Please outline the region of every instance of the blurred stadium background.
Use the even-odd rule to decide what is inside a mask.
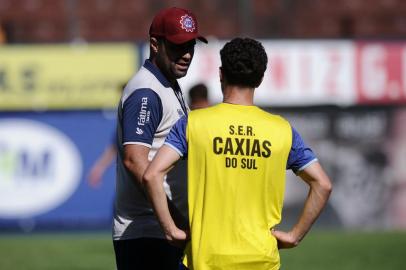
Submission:
[[[185,91],[193,85],[201,82],[208,85],[212,104],[222,101],[218,78],[219,50],[228,39],[237,36],[248,36],[260,39],[268,52],[269,65],[263,84],[257,91],[255,103],[268,110],[286,116],[314,149],[334,182],[334,191],[328,206],[310,235],[297,250],[282,252],[284,269],[404,269],[406,235],[406,0],[239,0],[207,1],[121,0],[0,0],[0,269],[115,269],[109,234],[114,193],[114,164],[107,170],[101,186],[95,189],[88,185],[87,178],[91,166],[111,141],[115,130],[115,108],[120,95],[120,88],[140,66],[148,54],[147,37],[150,22],[157,10],[169,6],[181,6],[196,12],[202,34],[210,37],[209,46],[199,44],[188,76],[180,81]],[[295,221],[306,195],[305,186],[288,172],[283,227],[288,227]]]

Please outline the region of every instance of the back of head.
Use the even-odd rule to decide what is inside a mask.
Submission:
[[[189,99],[191,110],[204,108],[209,106],[208,93],[208,89],[206,85],[202,83],[199,83],[190,88],[189,93]]]
[[[267,66],[268,59],[264,48],[260,42],[249,38],[235,38],[229,42],[221,49],[220,53],[222,65],[221,68],[224,78],[228,85],[233,85],[254,88],[258,87],[260,84]]]
[[[208,99],[208,90],[205,84],[201,83],[199,83],[190,88],[189,93],[189,97],[192,102],[195,100],[204,99]]]

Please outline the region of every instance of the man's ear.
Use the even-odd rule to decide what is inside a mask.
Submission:
[[[153,55],[157,54],[157,53],[159,49],[158,43],[158,39],[154,37],[150,37],[150,54],[155,54]]]

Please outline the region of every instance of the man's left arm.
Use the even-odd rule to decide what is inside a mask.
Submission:
[[[285,232],[276,230],[272,230],[273,235],[278,239],[278,248],[291,248],[297,246],[304,237],[318,217],[325,206],[332,190],[332,185],[330,179],[324,171],[313,151],[307,146],[298,132],[292,127],[292,144],[287,163],[287,168],[292,170],[309,186],[309,190],[307,198],[304,204],[304,207],[298,221],[290,232]]]
[[[298,245],[299,243],[304,237],[318,217],[325,206],[332,190],[332,185],[330,179],[324,171],[319,162],[314,162],[303,170],[298,173],[298,176],[309,185],[309,192],[299,219],[291,231],[285,232],[277,230],[273,230],[272,233],[278,240],[278,246],[280,249],[285,248],[292,248]]]
[[[181,230],[176,226],[169,209],[166,195],[163,184],[165,175],[172,169],[174,165],[180,158],[180,154],[171,147],[167,145],[163,145],[158,152],[148,167],[143,177],[143,183],[147,191],[155,213],[165,234],[167,240],[173,244],[179,246],[186,240],[187,236],[186,232]]]

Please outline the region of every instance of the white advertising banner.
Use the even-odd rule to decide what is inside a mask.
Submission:
[[[26,218],[41,214],[56,208],[69,198],[76,190],[81,178],[82,164],[80,153],[72,141],[63,133],[49,125],[36,121],[17,118],[9,118],[5,120],[0,119],[0,218]]]
[[[260,106],[297,106],[320,105],[340,105],[344,106],[362,104],[406,104],[406,42],[365,42],[313,40],[306,41],[278,40],[263,40],[262,42],[268,54],[268,66],[262,85],[256,90],[255,103]],[[193,61],[187,76],[179,81],[186,93],[188,89],[199,82],[208,85],[211,103],[221,102],[222,98],[219,79],[220,51],[226,41],[210,40],[209,45],[198,43]],[[146,47],[144,58],[149,51]]]
[[[322,104],[353,104],[356,99],[356,95],[354,79],[355,70],[354,59],[354,48],[351,42],[323,41],[303,41],[299,42],[285,41],[262,41],[268,55],[268,66],[261,86],[256,90],[255,99],[256,104],[261,106],[276,105],[297,105]],[[222,98],[219,80],[220,52],[225,43],[211,41],[209,45],[200,45],[196,48],[193,63],[186,78],[181,80],[181,84],[186,91],[195,84],[201,82],[206,83],[210,90],[211,100],[215,103],[220,102]]]

